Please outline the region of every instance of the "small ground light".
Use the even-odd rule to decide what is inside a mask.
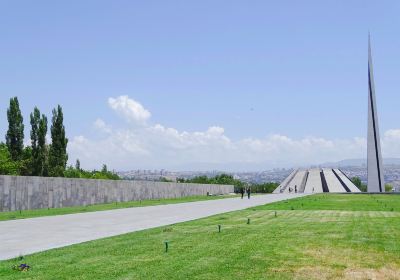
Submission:
[[[169,241],[165,241],[164,244],[165,242],[165,253],[167,253],[169,248]]]
[[[218,225],[218,228],[220,234],[221,232],[221,225]]]

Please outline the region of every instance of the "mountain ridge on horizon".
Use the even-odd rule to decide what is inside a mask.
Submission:
[[[351,159],[346,159],[335,162],[326,162],[322,164],[317,165],[320,166],[328,166],[337,167],[335,166],[344,167],[356,167],[367,166],[367,159],[365,158],[353,158]],[[400,165],[400,158],[383,158],[383,165]]]

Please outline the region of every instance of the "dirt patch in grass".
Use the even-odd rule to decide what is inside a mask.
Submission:
[[[384,256],[382,252],[378,252],[373,250],[361,250],[358,248],[339,248],[318,248],[311,250],[307,250],[305,254],[312,258],[312,262],[321,263],[321,266],[309,267],[299,269],[296,273],[300,278],[304,275],[309,275],[311,280],[316,275],[320,274],[320,277],[314,279],[369,279],[373,280],[388,279],[400,279],[400,266],[398,260],[389,256]],[[377,261],[381,262],[384,257],[386,257],[386,262],[393,261],[393,265],[387,266],[377,267]]]
[[[304,280],[319,279],[317,280],[324,279],[337,279],[339,276],[337,271],[325,267],[319,266],[312,266],[308,267],[303,267],[294,272],[294,279],[297,280]]]
[[[344,272],[343,279],[354,280],[362,280],[366,279],[377,280],[391,280],[400,279],[400,269],[394,267],[388,266],[377,269],[360,268],[356,269],[346,269]]]
[[[366,268],[349,268],[344,270],[324,267],[320,266],[309,266],[298,269],[294,273],[294,279],[298,280],[313,279],[328,279],[337,280],[341,279],[350,280],[396,280],[400,279],[400,269],[392,266],[386,266],[378,269]]]
[[[382,256],[378,253],[370,250],[366,251],[362,251],[349,248],[341,248],[336,247],[332,248],[321,248],[309,249],[304,253],[312,258],[314,262],[318,262],[326,266],[334,266],[338,267],[341,266],[344,268],[355,267],[359,267],[359,264],[363,263],[364,265],[369,266],[374,264],[376,259]]]

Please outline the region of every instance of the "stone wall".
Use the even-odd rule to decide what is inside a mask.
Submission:
[[[57,208],[73,206],[81,206],[104,203],[133,201],[149,199],[174,198],[197,195],[216,194],[225,194],[233,192],[233,186],[223,185],[212,185],[140,181],[108,180],[57,178],[10,176],[0,176],[0,211],[9,211],[33,209],[46,208]]]

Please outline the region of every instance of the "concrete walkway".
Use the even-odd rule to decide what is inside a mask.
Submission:
[[[98,239],[177,223],[198,219],[222,213],[244,209],[251,207],[288,199],[304,196],[307,194],[272,194],[255,196],[250,199],[233,198],[195,202],[144,207],[120,209],[116,210],[35,218],[0,222],[0,260],[4,260],[33,253]]]

